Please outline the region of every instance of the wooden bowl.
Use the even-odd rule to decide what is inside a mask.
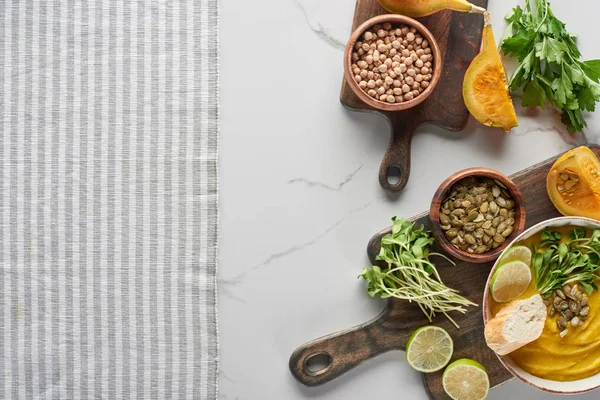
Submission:
[[[356,29],[352,34],[346,46],[344,54],[344,68],[345,78],[353,92],[364,102],[373,108],[385,111],[399,111],[411,108],[423,102],[433,91],[439,82],[441,75],[443,60],[441,54],[440,48],[435,38],[429,30],[422,24],[414,19],[402,15],[392,14],[384,14],[370,19],[365,22]],[[382,24],[386,22],[397,24],[403,24],[414,28],[429,42],[433,57],[433,75],[429,85],[420,95],[411,100],[400,103],[392,103],[383,102],[371,97],[359,87],[358,83],[354,80],[354,76],[351,70],[351,66],[352,62],[351,58],[354,47],[356,43],[366,30],[376,24]]]
[[[485,263],[493,261],[498,257],[513,239],[523,232],[525,226],[526,216],[525,204],[522,193],[512,180],[500,172],[487,168],[470,168],[458,172],[452,175],[443,182],[437,190],[433,198],[430,210],[430,218],[434,235],[439,242],[442,248],[449,254],[454,257],[467,262],[476,263]],[[453,186],[460,181],[468,177],[491,178],[501,182],[507,189],[515,203],[515,222],[512,233],[508,236],[503,244],[482,254],[471,254],[465,251],[455,248],[446,237],[442,231],[439,218],[441,206]]]

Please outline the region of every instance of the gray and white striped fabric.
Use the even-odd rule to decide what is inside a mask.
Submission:
[[[97,399],[217,399],[218,344],[216,319],[217,171],[218,111],[218,0],[0,0],[0,399]]]

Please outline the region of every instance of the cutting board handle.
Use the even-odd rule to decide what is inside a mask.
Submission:
[[[301,383],[307,386],[318,386],[334,379],[365,361],[390,350],[403,348],[401,335],[397,335],[385,327],[386,309],[378,317],[362,325],[317,339],[301,346],[294,351],[290,357],[289,364],[292,375]],[[315,371],[310,369],[310,360],[317,356],[326,361],[322,369]]]
[[[392,192],[399,192],[405,187],[409,179],[411,166],[411,143],[413,134],[420,123],[414,120],[414,116],[409,115],[405,112],[396,112],[391,114],[387,117],[391,130],[391,137],[387,151],[382,161],[379,173],[379,182],[383,189]]]

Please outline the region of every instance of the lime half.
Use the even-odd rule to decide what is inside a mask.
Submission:
[[[426,326],[416,330],[412,335],[407,344],[406,351],[407,361],[412,368],[420,372],[427,373],[438,371],[448,364],[453,354],[453,342],[446,330],[436,326]]]
[[[476,361],[468,359],[461,359],[454,362],[447,367],[443,374],[442,381],[445,392],[454,400],[482,400],[487,397],[490,385],[488,376],[484,367]]]
[[[491,295],[496,302],[507,302],[515,299],[525,292],[529,286],[532,278],[530,267],[525,263],[521,261],[513,261],[502,265],[497,268],[492,278],[490,286]]]
[[[500,260],[500,264],[504,264],[513,261],[519,261],[523,262],[529,266],[531,265],[532,251],[526,246],[514,246],[507,250]]]

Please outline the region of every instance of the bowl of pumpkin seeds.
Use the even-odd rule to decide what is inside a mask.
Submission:
[[[483,263],[495,260],[511,241],[524,230],[526,214],[523,196],[516,184],[509,178],[500,172],[487,168],[470,168],[455,173],[443,182],[435,193],[431,206],[430,215],[434,235],[444,250],[454,257],[468,262]]]

